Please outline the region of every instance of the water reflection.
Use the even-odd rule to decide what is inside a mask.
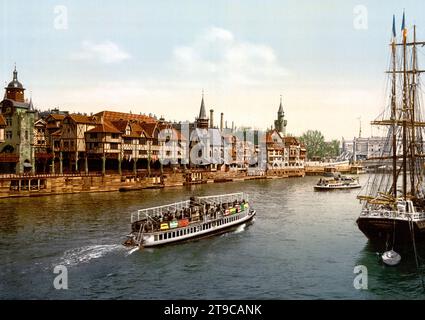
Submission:
[[[378,297],[383,297],[389,299],[396,297],[404,299],[425,299],[425,294],[421,285],[420,272],[416,267],[415,256],[412,246],[400,246],[394,249],[401,255],[402,259],[399,265],[391,267],[384,264],[380,258],[380,256],[386,248],[382,245],[377,245],[368,241],[361,252],[356,264],[366,266],[368,271],[368,291]],[[425,244],[416,245],[418,252],[425,252]]]

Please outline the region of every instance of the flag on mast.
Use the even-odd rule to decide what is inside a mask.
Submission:
[[[405,24],[405,13],[403,10],[403,16],[401,30],[403,35],[403,39],[406,40],[407,36],[407,28]]]
[[[395,15],[393,15],[393,24],[392,28],[393,36],[393,41],[396,37],[396,28],[395,19]]]

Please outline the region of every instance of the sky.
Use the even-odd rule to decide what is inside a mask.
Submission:
[[[26,97],[32,96],[36,108],[43,110],[58,108],[74,112],[96,112],[107,110],[158,115],[172,121],[194,120],[198,113],[203,89],[207,109],[214,109],[216,123],[222,111],[229,124],[234,121],[236,125],[265,129],[273,124],[282,94],[288,134],[299,135],[308,130],[320,130],[327,140],[358,137],[361,122],[363,136],[380,134],[368,124],[384,109],[387,100],[385,71],[389,62],[389,43],[392,27],[392,15],[396,14],[397,30],[400,30],[402,13],[405,8],[408,28],[417,23],[418,39],[425,39],[425,1],[350,1],[326,0],[266,1],[254,0],[228,1],[170,0],[148,1],[77,0],[67,1],[31,0],[23,2],[0,0],[0,81],[9,83],[16,62],[20,80],[26,88]]]

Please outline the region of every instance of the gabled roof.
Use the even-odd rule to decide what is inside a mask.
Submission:
[[[110,121],[114,127],[115,127],[122,132],[125,133],[127,127],[129,123],[129,121],[127,120],[118,120],[114,121]]]
[[[285,146],[286,145],[300,145],[300,144],[297,138],[293,137],[291,137],[287,136],[289,137],[284,137]]]
[[[159,124],[158,127],[159,130],[168,130],[170,131],[167,131],[171,133],[170,140],[179,141],[185,141],[187,140],[185,136],[181,133],[181,131],[175,128],[170,124],[165,124]]]
[[[95,115],[99,117],[103,117],[104,120],[114,121],[125,120],[136,120],[149,123],[156,122],[157,120],[151,117],[145,115],[141,115],[128,113],[117,112],[111,111],[103,111],[96,114]]]
[[[134,120],[118,120],[116,121],[111,121],[112,125],[118,129],[122,134],[123,132],[123,137],[128,137],[139,138],[143,136],[148,137],[150,137],[142,127],[138,121]],[[129,134],[130,135],[126,134],[125,135],[128,125],[130,128],[131,133]]]
[[[57,121],[62,121],[65,117],[65,115],[61,114],[56,114],[52,113],[54,114],[50,114],[45,118],[47,122],[49,118],[51,118]]]
[[[64,118],[69,118],[73,120],[75,123],[80,124],[95,124],[99,123],[96,118],[96,117],[91,116],[87,116],[78,114],[71,114],[67,116]]]
[[[103,123],[99,124],[96,125],[95,128],[92,129],[87,131],[89,133],[121,133],[119,130],[110,123],[109,122],[104,120]]]
[[[149,138],[153,138],[157,136],[158,131],[159,131],[158,124],[157,122],[153,123],[141,123],[141,126],[144,130]],[[157,132],[155,132],[156,130]]]
[[[42,119],[37,120],[34,124],[34,126],[44,126],[42,127],[46,126],[46,121]]]
[[[0,114],[0,127],[6,127],[7,125],[5,118],[4,119],[3,115]]]
[[[272,137],[277,135],[280,141],[278,141],[283,143],[283,140],[281,136],[277,130],[269,130],[271,131],[267,131],[266,136],[266,143],[276,143]]]

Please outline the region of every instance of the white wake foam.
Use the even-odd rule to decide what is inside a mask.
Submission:
[[[235,234],[240,233],[244,231],[246,227],[246,224],[245,223],[241,225],[237,227],[237,228],[234,232]]]
[[[123,245],[114,244],[112,245],[95,245],[82,247],[74,249],[68,250],[63,255],[61,264],[69,266],[76,265],[83,263],[86,263],[94,259],[97,259],[103,257],[109,253],[116,251],[128,251],[128,249],[122,246]]]

